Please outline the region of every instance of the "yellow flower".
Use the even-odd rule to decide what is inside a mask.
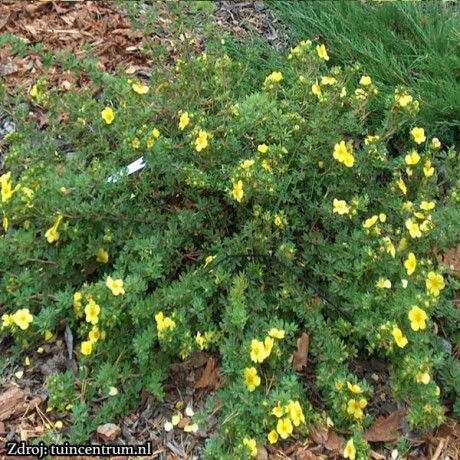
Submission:
[[[254,164],[254,160],[250,159],[252,160],[244,160],[241,166],[243,169],[247,169],[251,168]]]
[[[403,94],[405,95],[396,95],[395,97],[397,104],[401,107],[405,107],[413,102],[413,97],[409,95]]]
[[[355,418],[358,419],[362,419],[364,414],[362,409],[364,409],[367,405],[367,401],[363,398],[359,400],[352,399],[348,401],[347,413],[351,415]]]
[[[10,314],[3,314],[1,320],[2,318],[2,324],[1,328],[3,329],[10,326],[14,323],[14,315]]]
[[[412,152],[408,154],[405,156],[405,160],[406,164],[411,165],[416,165],[420,160],[420,156],[417,151],[412,151]]]
[[[91,341],[83,341],[81,344],[81,353],[84,355],[90,355],[92,352],[92,345]]]
[[[392,331],[392,334],[395,340],[397,345],[401,348],[403,348],[407,345],[408,341],[407,338],[403,336],[402,332],[398,327],[394,327]]]
[[[405,224],[405,225],[409,232],[411,237],[414,238],[420,238],[422,235],[418,224],[410,219],[408,219]]]
[[[283,339],[285,336],[285,332],[286,331],[275,328],[271,328],[268,332],[268,335],[276,339]]]
[[[28,309],[21,309],[17,311],[16,311],[13,316],[14,323],[22,330],[26,330],[33,321],[33,316]]]
[[[278,227],[281,227],[282,225],[282,219],[278,216],[276,216],[274,220],[274,224]]]
[[[334,199],[333,202],[333,213],[337,213],[340,215],[349,214],[349,208],[345,200],[340,200]]]
[[[138,149],[140,145],[140,143],[139,139],[135,138],[136,139],[133,139],[132,143],[132,147],[136,149]]]
[[[356,456],[356,450],[354,444],[353,439],[350,439],[347,443],[343,453],[344,458],[346,459],[355,460]]]
[[[157,328],[161,331],[166,329],[170,329],[172,330],[175,326],[175,322],[168,317],[164,317],[163,313],[159,311],[159,313],[155,315],[155,317],[157,324]]]
[[[252,368],[245,368],[244,371],[244,382],[249,391],[252,392],[260,385],[261,381],[260,377],[258,376],[257,371],[255,367],[250,367]]]
[[[439,150],[441,148],[441,144],[440,140],[436,137],[434,138],[433,138],[430,145],[431,149],[435,150]]]
[[[374,143],[378,141],[380,138],[380,136],[379,135],[371,136],[370,135],[366,137],[364,142],[366,146]]]
[[[190,120],[188,112],[184,112],[181,116],[180,118],[179,127],[180,130],[184,130],[187,125],[188,125]]]
[[[425,311],[421,309],[417,306],[413,306],[408,314],[409,319],[411,322],[411,327],[414,331],[423,330],[426,328],[426,321],[428,317]]]
[[[347,153],[344,158],[343,164],[344,163],[346,167],[352,167],[354,164],[354,156],[352,155],[353,154]]]
[[[266,144],[260,144],[257,149],[260,153],[264,154],[268,152],[269,148]]]
[[[340,163],[344,163],[347,167],[352,167],[354,163],[354,158],[352,154],[347,147],[345,143],[345,141],[341,141],[339,144],[335,144],[334,149],[333,158],[340,162]]]
[[[272,350],[274,343],[274,339],[268,336],[267,336],[264,341],[264,348],[266,357],[268,357],[270,354]]]
[[[342,161],[345,155],[348,153],[345,141],[341,141],[339,144],[335,144],[334,149],[333,158],[339,161]]]
[[[366,99],[367,95],[365,91],[361,88],[359,88],[355,90],[355,94],[358,99],[362,100]]]
[[[258,340],[254,339],[253,339],[251,343],[251,351],[250,356],[252,361],[257,363],[261,363],[267,358],[266,349],[264,343]]]
[[[290,419],[287,417],[278,420],[276,430],[282,439],[286,439],[290,436],[293,431],[293,426]]]
[[[81,310],[82,302],[82,298],[83,298],[81,293],[77,291],[77,292],[74,293],[73,300],[73,307],[75,315],[78,318],[82,316]]]
[[[60,235],[56,228],[54,226],[47,230],[47,231],[45,234],[45,236],[50,244],[54,242],[59,240],[60,236]]]
[[[383,239],[385,243],[387,253],[391,254],[392,257],[395,258],[396,252],[395,246],[394,245],[390,239],[389,237],[384,237]]]
[[[102,248],[99,248],[97,255],[97,261],[102,263],[107,264],[109,259],[109,255],[107,251]]]
[[[106,286],[111,290],[113,295],[117,296],[120,295],[124,295],[125,293],[123,286],[123,280],[121,279],[114,280],[109,276],[108,275],[106,282]]]
[[[101,113],[101,115],[103,119],[107,124],[111,124],[114,120],[115,116],[114,112],[111,107],[106,107]]]
[[[387,279],[382,279],[381,277],[377,283],[377,287],[383,289],[390,289],[391,287],[391,281]]]
[[[98,323],[98,316],[100,313],[100,306],[92,299],[90,299],[88,304],[85,307],[86,322],[88,322],[94,325]]]
[[[425,133],[423,128],[414,127],[411,131],[410,133],[412,137],[417,144],[419,144],[423,143],[426,139]]]
[[[257,452],[256,441],[253,439],[244,438],[243,441],[243,445],[249,449],[251,457],[255,457],[257,456]]]
[[[155,319],[157,324],[158,336],[162,337],[164,331],[168,329],[171,331],[175,329],[176,325],[174,321],[170,318],[168,317],[164,317],[163,313],[161,312],[160,312],[155,315]]]
[[[139,84],[133,84],[132,87],[133,91],[141,95],[146,94],[149,92],[149,87],[145,85]]]
[[[198,331],[195,338],[195,342],[196,342],[200,349],[201,350],[205,349],[204,348],[204,338],[199,331]]]
[[[422,383],[426,385],[430,382],[430,377],[429,373],[426,372],[422,373],[423,372],[418,372],[416,376],[416,379],[417,383]]]
[[[319,85],[317,79],[315,83],[315,84],[312,85],[311,90],[313,94],[320,98],[322,93],[321,92],[321,86]]]
[[[415,254],[411,252],[408,256],[404,263],[405,268],[409,276],[413,274],[416,268],[416,259]]]
[[[429,160],[427,160],[424,165],[423,170],[425,177],[429,178],[429,177],[433,176],[434,172],[434,167],[431,166],[431,161]]]
[[[378,215],[375,215],[370,218],[366,219],[366,220],[363,225],[363,228],[370,228],[376,223],[378,219]]]
[[[363,86],[367,86],[371,85],[372,82],[371,77],[364,75],[361,78],[359,83]]]
[[[2,225],[5,232],[7,232],[9,225],[8,219],[7,216],[4,215],[2,219]]]
[[[0,177],[0,184],[2,184],[6,182],[9,182],[11,178],[11,171],[7,173],[6,173],[1,176]]]
[[[290,402],[287,408],[288,414],[294,426],[298,427],[301,423],[305,423],[305,417],[299,402],[297,401],[290,401]]]
[[[420,229],[422,232],[426,232],[427,231],[434,226],[430,220],[424,220],[420,225]]]
[[[146,144],[147,148],[152,148],[154,144],[154,139],[150,138],[149,137],[146,141]]]
[[[320,58],[325,60],[328,61],[329,59],[325,45],[323,44],[324,45],[319,45],[316,47],[317,53],[319,57]]]
[[[275,415],[277,418],[281,418],[284,414],[284,408],[280,405],[279,401],[277,405],[272,409],[271,414]]]
[[[342,87],[341,90],[340,94],[340,98],[344,98],[347,94],[347,91],[345,87]]]
[[[362,390],[359,385],[355,384],[352,383],[347,381],[347,384],[348,388],[352,393],[357,394],[361,394],[362,392]]]
[[[405,212],[410,212],[413,207],[413,203],[409,201],[403,203],[402,207]]]
[[[156,128],[155,127],[152,131],[152,135],[156,140],[160,135],[160,133],[158,129]]]
[[[435,296],[439,296],[441,290],[445,288],[445,284],[443,276],[434,272],[430,272],[426,280],[426,287],[429,292]]]
[[[405,196],[407,193],[407,188],[402,178],[400,178],[397,184],[400,189],[403,193]]]
[[[164,321],[164,315],[161,311],[155,315],[155,319],[158,325],[159,322],[160,323]]]
[[[32,98],[36,98],[38,95],[39,94],[38,87],[37,85],[34,85],[30,91],[29,93]]]
[[[267,437],[270,444],[275,444],[278,440],[279,437],[277,432],[275,430],[271,430]]]
[[[89,340],[92,344],[97,342],[100,337],[100,332],[97,326],[93,326],[92,330],[89,332],[88,336]]]
[[[323,76],[321,79],[321,84],[324,85],[333,85],[337,83],[337,80],[333,77],[327,76]]]
[[[280,72],[274,71],[268,76],[266,78],[264,83],[267,84],[271,82],[279,83],[283,78],[282,73]]]
[[[48,330],[46,330],[44,336],[44,340],[47,341],[51,340],[51,339],[53,336],[52,332]]]
[[[343,382],[340,380],[339,380],[335,383],[335,387],[337,391],[340,391],[343,387]]]
[[[216,258],[215,254],[214,256],[210,255],[211,256],[207,256],[205,260],[205,264],[204,266],[205,268]]]
[[[46,231],[45,236],[47,239],[48,243],[52,243],[59,240],[60,236],[59,232],[58,231],[58,227],[62,219],[62,216],[58,216],[53,226],[49,229]]]
[[[233,192],[233,196],[236,201],[241,202],[244,195],[243,186],[243,184],[241,180],[240,180],[236,183],[234,183]]]
[[[431,210],[435,208],[435,202],[431,201],[432,202],[422,201],[420,204],[420,208],[425,211],[427,211]]]
[[[116,387],[112,386],[109,389],[109,396],[114,396],[118,395],[118,389]]]
[[[208,146],[208,141],[207,139],[208,135],[206,131],[200,130],[199,133],[198,137],[195,141],[195,150],[199,152],[204,149]]]

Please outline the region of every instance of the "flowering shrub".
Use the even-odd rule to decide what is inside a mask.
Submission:
[[[41,345],[46,334],[61,334],[67,325],[73,331],[80,374],[75,376],[75,392],[86,378],[91,382],[71,408],[73,423],[69,438],[87,438],[100,418],[121,415],[138,402],[141,387],[161,399],[169,364],[202,349],[219,354],[225,383],[218,393],[222,434],[207,445],[208,458],[243,458],[257,455],[257,446],[308,434],[308,422],[324,420],[357,433],[347,440],[346,458],[364,455],[367,448],[360,432],[372,422],[367,409],[373,397],[373,382],[353,373],[352,361],[359,355],[374,356],[387,364],[393,397],[407,402],[411,426],[437,426],[443,419],[437,374],[446,354],[435,323],[443,323],[447,334],[459,334],[450,324],[459,314],[452,307],[452,290],[459,285],[432,256],[434,245],[439,252],[458,242],[459,162],[453,148],[444,145],[417,123],[418,100],[400,87],[391,95],[380,95],[377,83],[357,68],[328,68],[326,46],[305,41],[291,51],[282,68],[261,79],[258,91],[246,94],[244,67],[225,54],[225,45],[193,58],[188,50],[178,59],[168,79],[154,71],[148,84],[124,76],[92,75],[93,84],[102,91],[96,100],[89,90],[65,95],[41,82],[29,96],[18,95],[18,129],[7,138],[6,172],[1,178],[3,233],[0,239],[2,334],[12,337],[21,352]],[[327,412],[316,413],[290,359],[302,332],[310,335],[309,368],[313,369]],[[23,103],[37,104],[44,99],[51,120],[49,129],[41,132],[28,118]],[[68,370],[65,390],[52,396],[62,408],[71,402]],[[125,166],[141,156],[146,165],[139,173],[127,175]],[[100,405],[98,414],[90,414],[89,403],[101,394],[114,395]],[[386,99],[386,113],[374,111],[374,98]],[[371,132],[366,128],[369,120],[380,120],[379,129]],[[50,389],[59,387],[53,377]]]

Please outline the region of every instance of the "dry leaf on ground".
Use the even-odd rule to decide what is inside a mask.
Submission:
[[[401,426],[401,423],[406,414],[406,409],[402,409],[390,414],[387,418],[381,417],[376,419],[369,429],[364,432],[364,438],[370,442],[389,442],[396,441],[400,435],[399,430]]]
[[[292,364],[297,371],[300,371],[307,366],[309,346],[309,337],[307,333],[303,333],[297,340],[297,350],[294,352]]]

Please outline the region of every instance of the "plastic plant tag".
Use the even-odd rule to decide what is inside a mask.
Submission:
[[[116,174],[112,176],[110,176],[107,180],[108,183],[116,183],[122,176],[126,175],[130,175],[135,172],[136,172],[141,169],[143,169],[146,165],[146,164],[142,156],[127,166],[126,171],[120,171]]]

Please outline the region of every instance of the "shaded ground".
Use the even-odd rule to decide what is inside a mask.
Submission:
[[[71,53],[80,60],[90,56],[98,59],[98,68],[103,72],[114,73],[120,65],[129,74],[148,78],[153,61],[150,53],[143,50],[144,45],[167,46],[174,61],[174,47],[169,30],[173,21],[170,11],[162,4],[156,4],[158,15],[151,34],[146,37],[141,30],[133,30],[130,21],[115,4],[107,2],[30,2],[20,1],[0,3],[0,33],[13,34],[29,45],[42,44],[45,51]],[[112,443],[122,445],[152,442],[155,459],[201,459],[205,441],[214,434],[213,430],[217,423],[218,410],[207,419],[208,430],[187,433],[185,429],[192,427],[194,420],[184,412],[189,405],[196,412],[202,411],[207,398],[212,398],[220,383],[218,362],[208,354],[196,353],[186,362],[173,365],[165,387],[166,400],[160,404],[146,392],[142,394],[142,405],[122,421],[106,421],[118,423],[119,433]],[[42,353],[34,352],[29,355],[30,365],[6,366],[0,381],[0,458],[6,458],[3,446],[6,441],[33,441],[50,428],[65,435],[69,418],[67,411],[47,411],[47,392],[43,385],[47,376],[57,371],[64,371],[74,365],[72,347],[62,331],[62,336],[55,336],[44,345]],[[413,448],[409,458],[460,458],[460,425],[450,418],[436,433],[410,433],[403,420],[404,414],[396,405],[386,401],[385,396],[389,394],[387,373],[380,362],[368,362],[357,360],[352,366],[356,374],[364,376],[370,381],[378,379],[374,400],[370,404],[370,413],[383,417],[375,423],[368,434],[370,441],[394,441],[400,432],[412,438]],[[10,47],[0,49],[0,75],[8,93],[14,94],[20,86],[28,92],[40,77],[46,76],[51,85],[59,87],[64,93],[72,87],[92,86],[84,72],[76,74],[59,66],[45,68],[42,58],[36,52],[13,53]],[[235,38],[242,39],[249,33],[259,34],[278,48],[285,46],[287,41],[274,16],[261,2],[234,2],[222,1],[215,3],[214,22],[225,27]],[[312,427],[310,439],[301,439],[297,443],[275,448],[270,446],[259,451],[259,460],[267,458],[291,458],[301,460],[323,458],[338,458],[343,449],[345,434]],[[0,107],[0,171],[2,139],[9,129],[6,123],[14,123],[14,114],[3,113]],[[309,363],[307,370],[301,371],[304,384],[310,393],[314,392],[314,363]],[[184,417],[169,433],[163,426],[179,411]],[[35,107],[31,115],[46,123],[46,113]],[[0,355],[7,355],[8,343],[0,338]],[[95,433],[90,440],[97,444],[104,437]],[[321,397],[315,394],[316,409],[321,410]],[[388,457],[374,452],[372,458],[383,459]],[[198,36],[195,42],[198,51],[203,47]],[[63,428],[56,427],[55,420],[63,421]],[[154,6],[147,2],[143,5],[144,11]]]

